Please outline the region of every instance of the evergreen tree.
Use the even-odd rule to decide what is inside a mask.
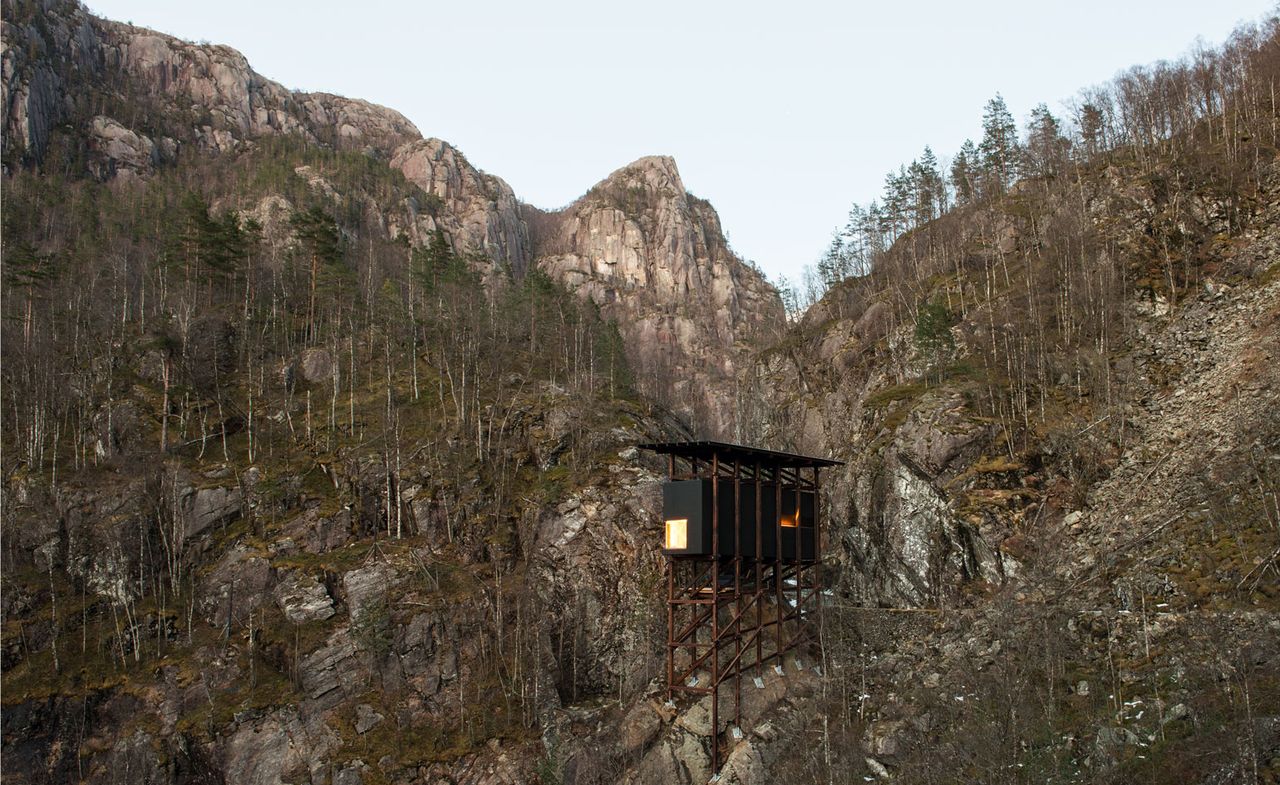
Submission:
[[[882,232],[888,236],[890,242],[898,237],[907,228],[909,208],[911,201],[911,178],[905,166],[900,166],[897,172],[889,172],[886,176],[883,193],[883,205],[880,215]]]
[[[849,276],[848,254],[844,239],[839,232],[834,232],[830,243],[817,265],[818,275],[824,287],[824,292]]]
[[[414,250],[411,269],[420,287],[428,294],[438,293],[442,285],[448,283],[461,283],[469,272],[464,260],[456,255],[451,244],[441,229],[436,228],[427,245]],[[533,285],[527,279],[526,286]]]
[[[320,207],[313,207],[307,210],[294,213],[290,220],[295,239],[295,253],[308,264],[309,276],[307,322],[308,338],[314,339],[316,332],[316,308],[317,292],[323,270],[339,262],[342,254],[340,233],[334,220]]]
[[[1079,125],[1081,148],[1086,158],[1091,158],[1105,148],[1106,142],[1104,132],[1104,125],[1105,119],[1102,111],[1095,103],[1087,103],[1079,109]]]
[[[1058,173],[1067,155],[1068,142],[1061,134],[1059,122],[1050,112],[1045,104],[1041,103],[1032,110],[1027,129],[1027,141],[1023,156],[1023,172],[1028,177],[1052,177]]]
[[[979,165],[979,153],[972,140],[966,139],[953,161],[951,167],[951,180],[957,204],[962,205],[972,202],[977,194],[976,182]]]
[[[5,248],[3,264],[3,284],[8,291],[22,291],[23,308],[22,317],[24,346],[30,342],[33,328],[35,304],[42,299],[45,286],[57,277],[53,254],[39,252],[27,242],[18,242]]]
[[[872,263],[875,229],[874,222],[869,216],[868,211],[856,203],[851,207],[846,224],[841,233],[845,251],[849,276],[861,276],[870,273]]]
[[[930,147],[926,146],[920,159],[913,161],[909,169],[913,196],[914,225],[919,226],[941,215],[945,207],[945,184],[941,176],[937,159]]]
[[[981,156],[984,195],[993,196],[1005,193],[1014,181],[1019,153],[1019,144],[1016,125],[1002,97],[998,94],[986,104],[983,117],[983,138],[979,148]]]

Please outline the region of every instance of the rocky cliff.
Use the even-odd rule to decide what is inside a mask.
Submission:
[[[80,120],[90,104],[130,107],[130,119],[140,118],[149,136],[165,132],[205,150],[225,152],[265,134],[296,133],[311,141],[373,152],[385,158],[399,145],[421,135],[400,113],[362,101],[326,94],[293,92],[253,71],[242,54],[228,47],[190,43],[153,31],[96,18],[78,4],[61,0],[39,0],[5,4],[3,67],[4,150],[7,162],[39,160],[47,153],[51,129],[63,122]]]
[[[670,159],[646,159],[619,172],[566,211],[548,216],[518,202],[510,187],[390,110],[338,96],[292,92],[253,71],[239,53],[93,17],[75,2],[5,3],[3,69],[5,208],[5,309],[24,318],[5,321],[5,384],[22,386],[20,413],[6,414],[3,597],[5,782],[109,782],[518,783],[570,773],[667,779],[706,769],[707,722],[673,730],[674,713],[653,703],[661,654],[655,471],[636,454],[634,443],[689,435],[643,392],[717,433],[735,422],[727,380],[781,319],[776,293],[727,248],[714,209],[687,193]],[[69,424],[16,437],[15,420]],[[772,682],[762,705],[777,706],[788,690]],[[587,721],[609,726],[602,736],[583,731]],[[62,371],[77,381],[45,384]]]
[[[779,335],[785,324],[780,297],[759,272],[745,264],[727,245],[717,215],[711,205],[687,192],[674,162],[670,157],[646,157],[618,170],[563,210],[534,217],[534,251],[540,267],[601,309],[605,316],[617,322],[645,392],[670,404],[705,434],[730,438],[740,417],[732,381],[754,351]]]
[[[1276,578],[1280,379],[1272,359],[1278,355],[1280,170],[1272,159],[1251,170],[1260,199],[1233,213],[1221,161],[1197,156],[1142,165],[1126,159],[1083,173],[1077,183],[1025,183],[1016,198],[952,214],[898,243],[873,274],[838,286],[807,314],[786,344],[764,353],[748,378],[771,403],[760,426],[765,438],[846,460],[826,485],[834,544],[841,557],[837,593],[852,604],[827,616],[829,666],[860,699],[829,708],[833,715],[857,717],[835,732],[840,759],[862,777],[925,781],[987,778],[986,771],[1021,769],[1034,781],[1248,781],[1253,767],[1274,773],[1280,745]],[[1107,302],[1088,305],[1109,325],[1076,347],[1060,326],[1082,329],[1060,287],[1103,286]],[[1245,682],[1267,709],[1235,712],[1236,690],[1215,687],[1225,678]],[[1156,249],[1172,233],[1191,250],[1173,274]],[[929,302],[948,305],[946,335],[936,338],[919,314]],[[798,753],[777,772],[831,765],[815,753]],[[1067,242],[1101,250],[1084,266],[1059,254]],[[1040,378],[1032,401],[991,391]],[[1037,324],[1035,292],[1057,300],[1062,309]],[[1054,336],[1042,355],[1024,329]],[[900,306],[913,286],[923,286],[916,310]],[[1238,752],[1222,749],[1231,737],[1250,739]],[[981,282],[1008,273],[1004,287]],[[1193,180],[1175,193],[1164,183]]]
[[[363,101],[329,94],[292,91],[254,71],[242,54],[226,46],[195,44],[149,30],[94,17],[78,3],[44,0],[5,5],[2,95],[5,167],[44,161],[54,128],[66,124],[65,146],[86,148],[90,170],[104,181],[148,176],[161,166],[175,164],[180,155],[229,155],[252,149],[258,139],[283,136],[297,137],[303,144],[362,152],[402,172],[422,193],[408,195],[386,219],[385,232],[405,232],[412,244],[424,244],[437,228],[445,231],[456,252],[478,256],[522,274],[529,260],[527,233],[511,188],[499,178],[479,172],[458,151],[440,140],[422,138],[417,128],[398,112]]]
[[[190,43],[149,30],[96,18],[77,3],[43,0],[6,5],[2,106],[5,168],[44,161],[52,138],[55,158],[70,155],[101,180],[119,181],[148,176],[188,155],[236,155],[271,137],[297,138],[306,145],[361,152],[400,172],[413,187],[397,204],[380,204],[379,232],[391,238],[403,235],[413,247],[426,246],[436,230],[442,230],[456,253],[519,278],[533,263],[593,303],[618,324],[644,392],[661,399],[707,434],[732,435],[739,411],[730,382],[751,352],[776,336],[783,324],[780,300],[770,284],[729,249],[711,204],[688,193],[671,158],[644,158],[616,172],[569,207],[549,214],[520,203],[504,180],[476,169],[454,146],[437,139],[425,139],[399,112],[331,94],[293,92],[253,71],[244,56],[229,47]],[[339,201],[344,195],[310,171],[301,175]]]
[[[4,4],[3,452],[1,599],[5,781],[491,785],[707,782],[713,733],[728,752],[720,782],[1270,782],[1280,759],[1278,370],[1280,179],[1268,109],[1248,113],[1253,136],[1206,131],[1068,161],[1072,177],[1038,176],[916,228],[878,258],[871,274],[839,284],[796,325],[784,326],[777,294],[727,247],[714,209],[688,193],[670,158],[645,158],[617,171],[563,211],[542,212],[392,111],[336,96],[291,92],[253,72],[240,54],[94,18],[77,4],[47,1]],[[822,650],[806,650],[744,689],[745,728],[711,727],[708,702],[664,703],[657,466],[633,445],[693,435],[673,412],[708,434],[837,457],[847,465],[823,476],[830,541]]]

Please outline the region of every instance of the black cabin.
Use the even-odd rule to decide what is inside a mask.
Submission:
[[[663,484],[664,554],[673,557],[706,557],[716,554],[725,559],[741,555],[744,560],[815,562],[817,468],[838,464],[828,460],[715,442],[688,442],[641,446],[671,457],[671,479]],[[677,456],[686,462],[690,471],[681,474],[674,469]]]

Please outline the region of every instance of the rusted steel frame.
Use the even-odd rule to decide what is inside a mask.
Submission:
[[[718,650],[721,646],[717,642],[705,643],[692,642],[675,644],[675,648],[689,648],[694,650],[690,664],[679,674],[679,681],[694,674],[711,656],[713,652]],[[763,633],[763,629],[752,628],[746,631],[749,640]],[[742,654],[747,653],[748,646],[744,646],[741,652],[737,652],[731,663],[739,662]],[[720,682],[733,675],[722,669],[718,676]],[[707,647],[708,650],[701,655],[697,655],[697,647]],[[767,622],[763,625],[767,628],[773,622]]]
[[[727,623],[723,625],[719,637],[714,640],[720,641],[729,638],[734,632],[734,627],[751,607],[750,603],[733,615]],[[691,633],[706,622],[710,616],[710,611],[702,613],[696,620],[690,622],[681,633],[672,639],[676,642],[682,641]],[[754,598],[750,601],[754,604]]]
[[[771,523],[775,536],[775,545],[773,567],[776,612],[780,623],[783,618],[782,541],[782,529],[780,522],[782,515],[782,485],[781,468],[775,465],[774,469],[775,509],[775,515],[779,519]],[[777,627],[776,645],[779,649],[783,644],[781,623]]]
[[[760,663],[756,663],[749,667],[754,667],[757,665],[763,666],[774,660],[779,658],[786,653],[790,651],[794,648],[794,642],[790,642],[784,644],[781,650],[765,655]]]
[[[718,692],[719,678],[719,603],[720,593],[719,589],[720,567],[719,539],[720,535],[719,524],[719,454],[713,452],[711,463],[712,501],[712,561],[713,565],[712,596],[712,645],[708,653],[711,657],[712,703],[711,710],[712,770],[718,772],[720,763],[719,754],[719,696]]]
[[[712,687],[693,687],[682,685],[675,688],[677,691],[696,694],[706,694],[712,692],[714,688]]]
[[[805,642],[813,640],[811,633],[806,627],[802,626],[798,630],[787,645],[788,650],[795,648]]]
[[[756,607],[756,629],[763,629],[763,570],[762,547],[763,536],[762,527],[762,471],[760,463],[757,459],[754,469],[755,507],[755,528],[754,603]],[[756,640],[756,661],[761,659],[763,643],[761,636],[757,635]]]
[[[693,633],[707,621],[710,615],[710,611],[695,614],[695,618],[690,621],[678,634],[672,636],[671,644],[681,644]]]
[[[668,623],[667,660],[667,698],[669,702],[672,697],[672,686],[674,678],[674,655],[675,651],[672,645],[673,641],[671,635],[675,625],[675,599],[674,574],[676,567],[674,560],[668,557],[666,568],[667,576],[668,598],[667,618]]]
[[[728,664],[724,666],[727,669],[735,669],[731,672],[725,669],[721,674],[721,680],[731,677],[731,676],[740,681],[740,675],[743,669],[739,667],[742,655],[748,652],[749,643],[743,649],[737,652],[734,657]],[[747,638],[753,638],[759,635],[760,630],[749,630]]]
[[[800,596],[803,586],[804,561],[803,556],[803,536],[802,503],[801,491],[798,481],[799,470],[797,470],[797,483],[794,490],[794,497],[796,521],[795,532],[795,557],[797,570],[795,577],[796,599],[796,619],[798,625],[801,621],[799,616]]]
[[[693,585],[681,589],[678,597],[675,587],[675,575],[679,562],[686,560],[668,559],[668,699],[673,689],[679,689],[674,666],[675,652],[681,648],[693,648],[692,656],[696,657],[698,644],[695,639],[692,644],[686,643],[685,639],[696,632],[705,621],[708,613],[699,614],[696,605],[712,604],[707,601],[683,598],[686,593],[700,591],[702,587],[698,585],[715,565],[714,559],[705,568],[697,563],[700,559],[687,560],[692,568],[689,572],[694,576]],[[694,619],[679,635],[675,635],[676,617],[677,608],[686,606],[694,606],[692,611]]]
[[[695,563],[705,561],[700,558],[697,559],[671,560],[674,561],[683,561],[686,563],[693,564],[696,571],[692,573],[694,577],[686,586],[681,587],[676,597],[687,596],[705,589],[704,579],[708,577],[713,565],[709,563],[704,567],[698,567]]]
[[[816,568],[813,574],[813,592],[817,598],[817,615],[819,644],[822,644],[822,634],[824,630],[822,571],[822,513],[820,487],[820,468],[815,466],[813,470],[813,485],[815,512],[814,529],[814,560]]]
[[[734,518],[733,522],[734,536],[734,600],[736,608],[736,614],[732,622],[735,645],[735,661],[740,660],[743,646],[741,624],[741,620],[744,610],[741,586],[742,560],[741,537],[741,461],[735,458],[733,466],[734,498]],[[735,676],[734,693],[734,726],[741,726],[741,682],[740,677]]]
[[[690,673],[694,671],[710,658],[711,654],[719,649],[722,644],[723,637],[727,635],[732,626],[732,622],[725,625],[720,637],[713,637],[712,641],[708,644],[680,644],[680,646],[687,648],[694,645],[705,645],[710,647],[709,650],[700,656],[695,656],[688,667]],[[770,626],[773,622],[766,622],[764,626]],[[718,675],[713,673],[713,676]]]
[[[795,649],[802,640],[793,639],[785,645],[780,652],[772,653],[764,657],[762,662],[758,663],[754,663],[744,666],[740,663],[735,664],[730,663],[740,674],[750,668],[754,668],[758,665],[763,665],[775,659],[779,659],[783,655]],[[721,676],[722,679],[726,679],[735,675],[733,671],[726,669]]]

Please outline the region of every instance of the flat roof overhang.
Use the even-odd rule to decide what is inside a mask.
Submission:
[[[721,461],[740,461],[746,463],[758,462],[783,468],[815,468],[844,465],[841,461],[714,441],[688,441],[684,442],[651,443],[639,444],[638,448],[661,454],[692,460],[710,461],[713,456],[718,456]]]

